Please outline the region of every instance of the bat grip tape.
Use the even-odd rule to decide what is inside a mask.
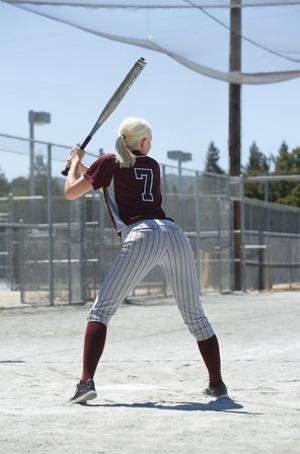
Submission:
[[[84,141],[80,146],[80,149],[82,150],[86,149],[85,148],[88,144],[92,138],[91,134],[90,136],[89,134]],[[70,166],[66,166],[65,169],[62,170],[61,173],[63,176],[67,176],[69,172],[70,168]]]

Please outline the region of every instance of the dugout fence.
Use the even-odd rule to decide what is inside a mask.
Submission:
[[[19,292],[21,302],[42,304],[81,303],[93,300],[120,247],[120,240],[113,228],[101,192],[95,192],[75,201],[66,201],[63,196],[64,178],[59,174],[64,162],[61,155],[70,147],[35,141],[35,151],[41,158],[35,176],[35,195],[18,195],[16,189],[24,183],[23,192],[29,189],[27,172],[15,182],[14,193],[0,198],[0,276],[11,291]],[[240,179],[231,179],[226,176],[210,174],[161,164],[162,188],[164,207],[168,215],[181,225],[191,240],[197,269],[200,277],[203,292],[215,291],[225,293],[233,291],[235,287],[234,265],[238,259],[241,268],[242,289],[270,289],[282,286],[289,288],[297,287],[300,282],[300,265],[299,261],[300,243],[300,209],[246,199],[243,195],[243,186]],[[157,266],[129,296],[168,296],[170,291],[161,271]],[[0,134],[0,149],[13,151],[29,161],[28,151],[30,142],[26,139]],[[233,231],[233,203],[241,203],[241,231]],[[235,236],[240,238],[242,254],[237,260],[234,256],[233,245]],[[96,156],[96,152],[91,155],[91,161]]]
[[[2,278],[9,282],[11,290],[20,290],[22,303],[43,303],[47,304],[64,303],[81,303],[94,299],[98,288],[113,262],[120,247],[120,240],[110,222],[101,193],[69,203],[65,202],[65,222],[42,223],[14,222],[1,224],[2,244],[7,253],[6,271],[3,263]],[[195,253],[195,260],[199,274],[203,274],[205,290],[212,289],[227,292],[231,290],[231,234],[229,226],[229,218],[230,210],[223,198],[199,197],[198,210],[204,213],[202,228],[198,226],[192,216],[194,199],[192,195],[181,200],[186,204],[181,216]],[[133,292],[131,296],[151,295],[166,296],[171,294],[160,268],[156,267]],[[169,205],[169,215],[175,217],[178,195],[168,194],[166,198]],[[216,230],[210,228],[213,223],[219,224],[221,217],[225,228]],[[22,198],[22,210],[26,211],[23,206],[26,200]],[[63,202],[60,198],[57,205],[61,207]],[[41,200],[40,197],[37,201],[39,206]],[[33,200],[26,201],[31,204]],[[18,206],[20,201],[16,200]]]

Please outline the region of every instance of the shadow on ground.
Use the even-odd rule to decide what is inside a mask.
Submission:
[[[242,414],[257,415],[261,415],[261,413],[239,411],[245,407],[228,397],[222,397],[218,399],[207,403],[189,402],[172,403],[164,402],[155,402],[133,403],[122,403],[100,404],[84,404],[85,407],[119,408],[123,407],[128,408],[144,408],[162,410],[190,411],[210,411],[232,413]]]

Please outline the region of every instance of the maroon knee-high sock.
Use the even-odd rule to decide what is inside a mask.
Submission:
[[[107,330],[105,325],[99,322],[93,321],[89,321],[86,328],[84,343],[83,362],[83,370],[82,374],[81,383],[83,383],[89,379],[94,377],[95,372],[100,358],[104,348]]]
[[[217,384],[222,382],[221,369],[221,364],[219,346],[217,337],[214,335],[208,339],[201,341],[197,342],[199,349],[204,361],[209,373],[209,378],[210,384]]]

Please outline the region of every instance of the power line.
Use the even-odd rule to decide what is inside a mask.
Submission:
[[[10,153],[11,154],[20,155],[25,157],[29,157],[29,152],[23,152],[9,149],[1,148],[0,147],[0,152]],[[52,161],[61,162],[65,162],[66,160],[55,158],[52,157]],[[41,151],[38,152],[42,155],[43,155]],[[37,150],[36,150],[37,152],[39,151]]]
[[[240,37],[245,41],[261,49],[280,58],[290,61],[294,63],[300,63],[300,60],[289,57],[282,54],[266,47],[266,46],[260,44],[250,38],[248,38],[242,34],[241,33]],[[217,23],[226,29],[237,35],[239,35],[238,34],[233,31],[231,31],[229,26],[216,17],[212,14],[208,12],[201,6],[195,4],[191,1],[187,0],[182,0],[185,2],[191,5],[195,8],[199,10],[204,14]]]
[[[218,2],[208,4],[208,3],[203,2],[199,5],[192,4],[188,5],[184,5],[176,3],[172,4],[144,3],[135,3],[129,4],[120,3],[110,4],[108,3],[84,2],[60,1],[62,2],[48,1],[26,0],[13,1],[14,0],[1,0],[5,3],[16,5],[21,5],[25,3],[29,5],[38,6],[58,6],[79,7],[83,7],[89,9],[161,9],[165,10],[180,9],[190,9],[197,8],[214,9],[219,8],[223,9],[240,8],[288,6],[300,5],[300,0],[268,0],[256,2],[250,0],[245,4],[239,6],[235,6]]]

